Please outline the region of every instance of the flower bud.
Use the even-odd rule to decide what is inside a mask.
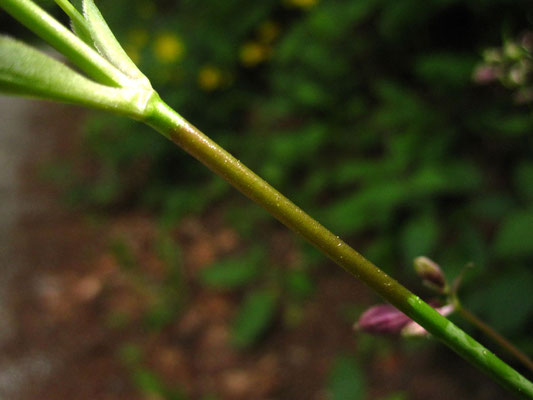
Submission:
[[[525,84],[526,82],[528,72],[527,67],[523,64],[515,64],[509,71],[508,78],[511,84],[516,86],[520,86]]]
[[[408,338],[425,337],[429,336],[429,334],[422,326],[417,323],[413,321],[409,323],[401,330],[401,335],[404,337]]]
[[[500,75],[495,67],[486,65],[480,65],[474,70],[473,75],[473,79],[476,83],[481,84],[488,84],[493,82],[497,80]]]
[[[411,319],[393,306],[388,304],[383,304],[381,305],[373,306],[363,313],[354,327],[354,328],[367,333],[380,334],[399,334],[405,325],[409,323]]]
[[[502,62],[503,58],[500,50],[495,48],[489,48],[491,49],[486,49],[483,53],[483,58],[486,63],[493,64],[498,64]]]
[[[511,41],[508,41],[504,46],[504,55],[508,58],[514,61],[517,61],[524,57],[524,53],[523,49],[519,48],[521,47],[515,43]]]
[[[521,39],[521,46],[527,51],[532,52],[533,50],[533,32],[531,31],[529,31],[524,34]]]
[[[427,257],[422,256],[418,257],[414,261],[414,267],[416,272],[422,279],[425,283],[434,288],[442,292],[446,286],[446,281],[443,273],[439,265]]]
[[[421,325],[413,321],[408,322],[401,331],[402,336],[407,337],[418,337],[430,335]],[[435,310],[441,314],[441,315],[446,316],[450,314],[454,311],[454,305],[448,304]]]
[[[354,326],[355,329],[368,333],[375,334],[401,334],[406,337],[425,336],[429,334],[425,329],[402,312],[397,309],[393,306],[388,304],[381,304],[370,308],[362,314],[358,321]],[[454,312],[454,306],[449,304],[436,308],[433,303],[428,303],[438,312],[442,315],[446,316]]]

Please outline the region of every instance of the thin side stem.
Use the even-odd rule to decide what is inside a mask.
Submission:
[[[83,30],[82,34],[87,37],[91,37],[90,32],[86,25],[86,21],[77,9],[71,4],[69,0],[54,0],[58,5],[69,17],[77,27]]]
[[[456,307],[457,312],[466,320],[471,323],[479,329],[495,343],[501,347],[517,359],[533,373],[533,361],[525,354],[494,329],[462,306],[461,304]]]
[[[100,83],[117,87],[125,86],[129,80],[126,76],[99,54],[51,16],[44,10],[30,0],[0,0],[0,7],[4,8],[8,13],[32,31],[50,44],[69,59],[79,68]]]
[[[495,381],[524,398],[533,398],[533,384],[487,349],[476,341],[430,306],[382,271],[294,204],[266,182],[255,174],[234,157],[185,120],[163,102],[154,98],[149,108],[145,122],[160,132],[269,212],[289,228],[302,236],[309,242],[348,272],[359,279],[467,360],[489,374]]]

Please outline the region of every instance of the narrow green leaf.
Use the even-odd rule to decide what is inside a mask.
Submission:
[[[407,395],[403,392],[395,392],[390,394],[384,396],[378,400],[408,400],[408,399]]]
[[[232,289],[244,286],[257,278],[261,270],[260,265],[261,258],[264,256],[257,248],[240,257],[227,259],[216,263],[202,270],[199,277],[200,281],[204,284],[211,287],[221,289]]]
[[[0,36],[0,88],[5,92],[17,94],[41,97],[58,100],[76,102],[84,101],[91,92],[100,90],[98,85],[85,78],[65,65],[45,54],[17,40],[4,36]]]
[[[93,0],[83,0],[83,10],[88,26],[91,35],[95,46],[100,53],[110,62],[121,71],[127,75],[142,82],[142,86],[151,87],[150,83],[137,67],[126,53],[113,34]]]
[[[524,199],[529,201],[533,200],[533,187],[531,184],[533,181],[533,162],[529,161],[521,161],[516,167],[514,173],[513,179],[516,190],[522,197]]]
[[[527,332],[527,326],[533,316],[533,299],[531,295],[531,290],[533,287],[533,274],[527,268],[518,268],[512,269],[509,266],[510,271],[497,279],[479,286],[476,290],[471,292],[466,299],[467,307],[471,309],[483,319],[487,323],[498,331],[506,335],[516,334],[519,332]]]
[[[439,235],[439,223],[435,216],[431,214],[422,214],[413,218],[406,222],[401,232],[401,242],[405,261],[410,264],[415,257],[422,255],[428,255],[432,253],[438,241]]]
[[[494,244],[495,251],[497,255],[503,258],[514,258],[527,257],[533,255],[533,236],[530,231],[533,225],[533,209],[515,211],[507,216],[502,223],[496,236]]]
[[[135,384],[143,393],[148,394],[160,395],[166,393],[166,386],[159,376],[154,373],[148,369],[144,368],[138,368],[133,371],[133,379]]]
[[[75,34],[86,43],[92,47],[95,47],[87,23],[81,13],[67,0],[54,0],[58,5],[69,17],[71,21],[71,27]]]
[[[330,373],[328,387],[329,387],[330,397],[333,400],[361,400],[365,398],[365,378],[362,370],[354,358],[346,355],[342,355],[337,358]]]
[[[235,346],[241,348],[247,347],[253,344],[264,332],[270,325],[275,315],[277,304],[277,297],[275,293],[269,290],[254,291],[247,297],[238,312],[233,324],[232,335],[232,341]]]
[[[311,278],[307,272],[302,270],[288,270],[285,276],[285,285],[288,292],[292,297],[299,299],[303,299],[311,295],[315,289],[315,285]]]
[[[89,46],[82,40],[31,0],[0,0],[0,5],[5,11],[40,37],[64,55],[91,78],[100,83],[116,87],[131,86],[131,79],[119,70],[103,57],[93,48]]]
[[[110,110],[137,118],[141,116],[150,93],[146,91],[136,91],[105,86],[91,81],[55,59],[21,42],[0,34],[0,92],[67,102],[106,110]]]

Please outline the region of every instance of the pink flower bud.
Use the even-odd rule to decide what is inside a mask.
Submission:
[[[372,334],[401,334],[406,337],[421,336],[428,335],[428,332],[421,326],[393,306],[388,304],[381,304],[370,308],[361,315],[358,322],[354,326],[355,329]],[[454,310],[454,305],[448,304],[439,308],[435,308],[437,312],[444,316],[451,314]],[[434,307],[433,303],[429,304]]]
[[[533,50],[533,32],[529,31],[531,32],[527,32],[522,36],[521,43],[522,47],[526,50],[530,52],[532,52]]]
[[[441,291],[446,287],[446,281],[443,273],[439,265],[427,257],[422,256],[418,257],[414,260],[414,267],[417,274],[421,277],[424,282],[429,284],[432,287]]]
[[[493,67],[486,65],[481,65],[474,69],[473,75],[473,79],[475,83],[482,84],[488,84],[494,82],[498,77],[498,73],[495,67]]]
[[[376,334],[397,334],[401,332],[402,328],[412,320],[393,306],[388,304],[383,304],[381,305],[373,306],[363,313],[355,325],[355,328],[364,332]]]
[[[401,332],[402,336],[409,337],[425,336],[429,334],[424,328],[414,321],[410,321],[409,323],[405,325]],[[449,304],[442,307],[436,309],[441,315],[446,316],[452,313],[454,309],[453,305]]]
[[[517,64],[511,68],[509,72],[508,77],[509,81],[512,82],[513,85],[520,86],[524,85],[526,82],[528,72],[528,68],[527,65],[523,64]]]

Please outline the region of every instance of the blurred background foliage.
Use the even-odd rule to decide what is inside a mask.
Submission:
[[[476,266],[468,271],[462,293],[465,304],[531,354],[533,319],[533,189],[533,114],[530,105],[517,103],[506,88],[496,85],[480,86],[473,83],[473,72],[484,50],[531,29],[533,11],[528,0],[432,0],[421,3],[417,0],[275,0],[177,1],[116,0],[98,3],[104,15],[131,57],[138,63],[161,95],[175,109],[333,231],[343,236],[360,252],[421,294],[425,293],[414,278],[411,265],[415,256],[426,255],[439,262],[450,279],[471,262]],[[303,257],[281,277],[272,272],[264,235],[277,223],[194,160],[139,123],[95,112],[85,121],[83,160],[90,159],[91,171],[58,162],[48,168],[48,175],[64,185],[69,203],[109,213],[125,208],[142,208],[153,213],[165,231],[180,223],[185,215],[205,213],[214,207],[223,208],[226,220],[246,239],[250,249],[215,263],[200,273],[200,283],[215,290],[243,290],[246,294],[233,328],[234,343],[242,348],[253,343],[276,313],[280,292],[288,291],[297,305],[313,293],[313,265],[324,260],[300,242]],[[330,383],[336,398],[360,398],[341,391],[365,389],[344,386],[343,376],[359,368],[352,359],[340,357],[334,366]]]

